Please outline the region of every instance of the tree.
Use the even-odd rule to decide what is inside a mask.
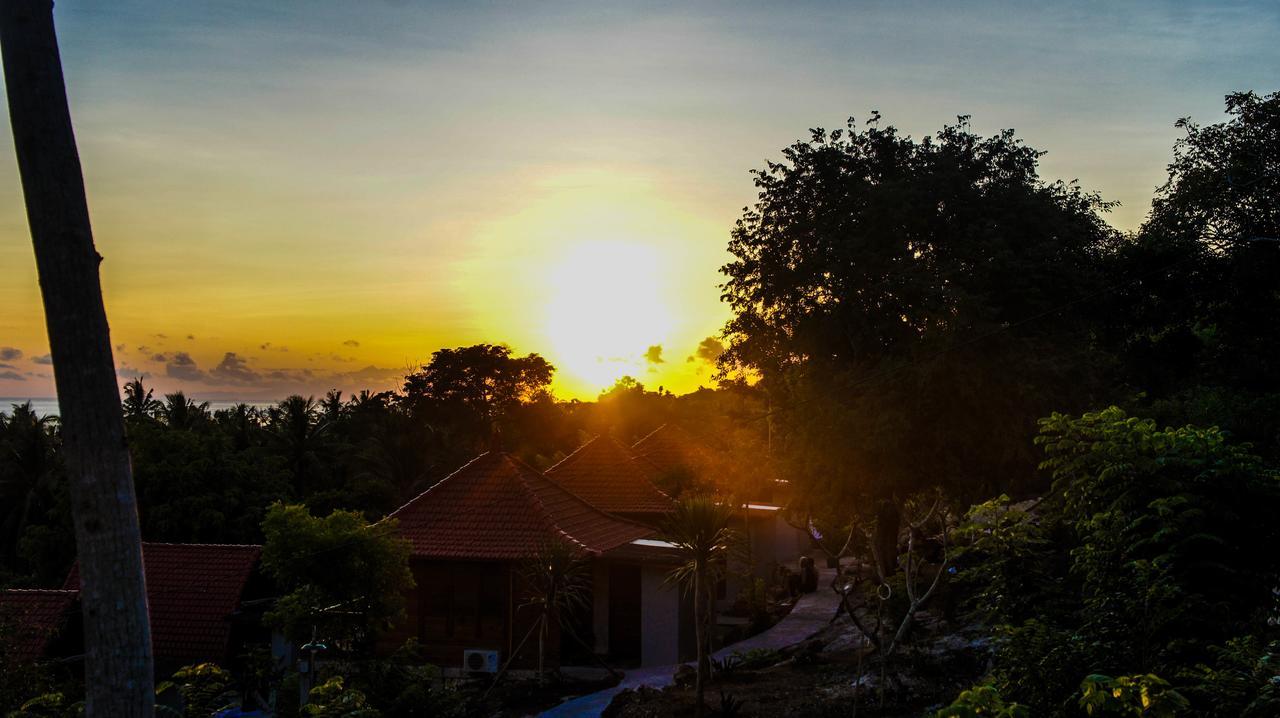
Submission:
[[[811,503],[864,508],[878,528],[879,554],[890,562],[896,552],[903,499],[914,492],[943,483],[971,498],[989,494],[1009,477],[1029,476],[1036,460],[1029,448],[1037,417],[1086,398],[1094,381],[1086,306],[1063,311],[1101,285],[1099,254],[1116,239],[1099,215],[1110,206],[1074,185],[1041,182],[1037,174],[1039,152],[1021,143],[1010,130],[985,139],[970,132],[965,118],[918,142],[880,124],[878,113],[860,130],[851,119],[846,130],[813,130],[811,139],[783,150],[784,159],[754,173],[759,196],[733,228],[723,293],[736,315],[725,325],[729,346],[720,359],[722,374],[758,377],[772,404],[779,449]]]
[[[1135,237],[1119,245],[1107,264],[1117,290],[1099,333],[1117,356],[1125,383],[1149,399],[1138,405],[1143,413],[1170,422],[1221,426],[1254,445],[1263,456],[1280,456],[1280,331],[1274,319],[1280,312],[1280,213],[1280,92],[1264,96],[1244,91],[1226,96],[1227,121],[1203,126],[1183,117],[1176,125],[1187,133],[1174,146],[1167,182],[1158,191],[1149,217]]]
[[[531,459],[541,448],[526,447],[528,435],[540,436],[547,428],[547,421],[535,421],[548,415],[544,410],[550,405],[548,388],[556,368],[539,355],[513,356],[510,348],[498,344],[475,344],[475,346],[441,350],[432,354],[429,363],[404,378],[403,403],[414,420],[431,427],[439,448],[440,468],[448,472],[499,442],[505,450]]]
[[[312,516],[305,506],[276,503],[270,508],[262,525],[265,536],[262,558],[263,568],[285,593],[265,618],[293,640],[307,640],[315,629],[320,636],[342,648],[365,647],[402,615],[405,593],[415,585],[408,566],[409,544],[394,535],[396,521],[388,519],[370,526],[358,512],[335,511],[323,518]]]
[[[551,539],[539,547],[535,554],[521,563],[520,574],[524,583],[526,598],[524,605],[534,607],[538,616],[535,628],[538,634],[538,670],[540,683],[545,681],[545,652],[548,633],[553,626],[565,628],[564,616],[587,607],[590,599],[590,567],[585,557],[572,545],[562,539]]]
[[[696,651],[697,655],[695,691],[698,717],[703,716],[706,682],[710,673],[711,604],[714,599],[715,588],[732,549],[737,542],[736,532],[730,527],[733,516],[732,506],[708,497],[699,496],[681,499],[663,527],[666,538],[676,546],[681,562],[669,575],[668,580],[684,587],[693,596]]]
[[[492,418],[521,401],[532,399],[549,385],[554,369],[546,360],[536,354],[515,358],[508,346],[479,344],[473,346],[439,350],[432,355],[432,360],[418,372],[405,377],[404,393],[408,401],[458,402],[485,418]]]
[[[960,558],[962,586],[971,588],[970,601],[983,603],[981,615],[996,635],[992,680],[1003,695],[1030,706],[1037,715],[1077,715],[1074,696],[1082,674],[1157,675],[1201,688],[1184,692],[1198,715],[1240,715],[1269,683],[1252,676],[1224,681],[1221,670],[1260,661],[1274,608],[1280,562],[1272,548],[1280,539],[1273,517],[1280,509],[1280,483],[1271,469],[1217,428],[1165,428],[1112,407],[1080,415],[1055,414],[1042,420],[1038,440],[1053,487],[1031,512],[1022,512],[999,500],[976,507],[961,534],[966,545]],[[1010,556],[1018,556],[1018,565],[1006,564]]]
[[[137,508],[98,268],[101,258],[94,247],[83,179],[66,96],[50,0],[6,0],[0,4],[0,42],[11,123],[42,293],[63,431],[63,449],[68,476],[82,584],[80,599],[84,616],[86,711],[87,716],[150,716],[154,710],[154,674]]]

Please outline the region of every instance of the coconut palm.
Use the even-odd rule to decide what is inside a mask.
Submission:
[[[704,711],[705,686],[710,669],[710,609],[716,585],[723,573],[730,551],[738,541],[738,534],[730,526],[734,513],[731,505],[705,496],[695,496],[680,500],[664,526],[667,540],[676,545],[682,561],[668,576],[668,581],[680,584],[692,595],[694,602],[695,634],[697,653],[696,679],[697,715],[701,717]]]

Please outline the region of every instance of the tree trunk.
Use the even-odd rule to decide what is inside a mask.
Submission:
[[[696,696],[696,718],[702,718],[705,710],[705,694],[706,684],[710,671],[710,661],[708,653],[707,608],[706,600],[707,580],[704,569],[700,569],[696,572],[694,589],[695,633],[697,663],[695,692]]]
[[[877,509],[875,529],[876,556],[878,564],[877,569],[882,580],[887,580],[897,568],[898,540],[901,524],[901,514],[900,509],[896,501],[892,499],[882,499]]]
[[[80,568],[85,652],[86,716],[152,716],[154,711],[153,666],[136,501],[98,269],[100,258],[94,248],[81,169],[75,144],[49,0],[0,0],[0,40],[12,130],[41,287],[61,417],[63,442]]]

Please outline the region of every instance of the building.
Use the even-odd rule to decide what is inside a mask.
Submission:
[[[742,574],[748,573],[768,581],[779,564],[794,564],[800,556],[809,550],[810,540],[804,531],[793,526],[787,520],[785,507],[776,501],[785,485],[771,479],[743,488],[738,478],[747,471],[734,457],[712,448],[678,425],[666,423],[634,444],[630,449],[638,461],[648,463],[660,474],[683,474],[696,479],[728,500],[732,498],[739,506],[740,528],[745,535],[751,566],[738,566],[728,577],[723,593],[722,608],[732,604],[743,584]],[[768,474],[757,469],[754,474]]]
[[[692,625],[680,591],[664,582],[672,561],[669,546],[655,539],[651,527],[606,513],[513,456],[493,450],[478,457],[389,515],[398,522],[398,533],[411,543],[411,568],[416,584],[406,603],[406,620],[382,640],[387,651],[414,637],[422,644],[427,660],[445,667],[461,667],[466,651],[482,651],[503,664],[514,654],[513,667],[526,669],[537,665],[536,641],[522,643],[536,623],[537,610],[527,605],[521,572],[538,548],[554,538],[577,547],[590,562],[592,596],[588,614],[568,619],[574,631],[567,637],[553,630],[547,656],[551,665],[588,660],[592,652],[626,663],[660,666],[682,659]]]
[[[635,457],[631,451],[610,436],[600,435],[590,440],[564,459],[546,471],[546,476],[600,510],[656,527],[674,509],[674,501],[653,483],[653,469]]]
[[[164,676],[184,665],[212,661],[226,666],[246,642],[266,642],[268,635],[256,619],[246,616],[242,609],[246,602],[265,593],[255,571],[262,551],[258,545],[148,543],[142,545],[153,649],[158,675]],[[78,562],[72,568],[64,584],[65,593],[77,594],[80,587]]]
[[[0,634],[3,638],[3,651],[7,657],[21,663],[70,658],[83,654],[78,605],[78,592],[73,590],[10,589],[0,591]]]

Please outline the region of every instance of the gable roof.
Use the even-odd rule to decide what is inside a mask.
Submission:
[[[3,629],[5,647],[20,661],[32,661],[45,657],[49,646],[67,623],[78,595],[75,590],[9,589],[0,592],[0,625]]]
[[[655,467],[660,472],[666,472],[682,468],[694,470],[706,469],[714,460],[711,450],[681,427],[674,424],[664,424],[635,443],[631,448],[632,453]]]
[[[261,552],[261,546],[252,545],[144,543],[142,544],[153,651],[156,658],[183,660],[215,660],[224,658],[229,648],[231,614],[239,608],[243,592]],[[79,589],[78,562],[67,577],[64,588]]]
[[[603,511],[614,513],[667,513],[674,508],[672,499],[656,487],[650,479],[651,471],[637,461],[630,451],[611,437],[602,435],[594,438],[545,472],[549,478]]]
[[[554,536],[576,544],[589,553],[600,554],[652,534],[651,529],[604,513],[516,458],[505,453],[493,451],[482,454],[389,515],[399,521],[398,533],[411,542],[414,557],[496,560],[509,560],[530,556],[541,543]]]

